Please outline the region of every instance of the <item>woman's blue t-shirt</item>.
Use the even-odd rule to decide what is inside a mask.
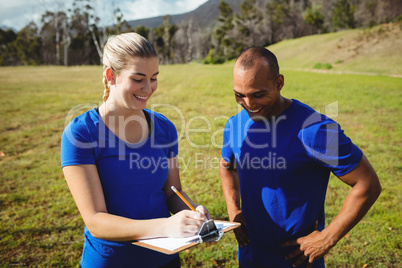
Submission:
[[[101,182],[108,213],[138,220],[170,217],[166,202],[166,197],[163,189],[168,173],[168,158],[175,157],[178,153],[178,145],[176,128],[167,118],[160,114],[147,109],[143,110],[149,115],[152,128],[150,135],[145,141],[137,144],[129,144],[118,138],[104,123],[95,108],[75,118],[64,130],[61,143],[61,166],[92,164],[96,165]],[[85,240],[81,263],[81,267],[130,267],[134,265],[138,267],[158,267],[174,259],[178,255],[167,255],[133,245],[129,242],[117,242],[94,238],[85,227]],[[122,126],[130,120],[137,119],[133,117],[124,120]]]

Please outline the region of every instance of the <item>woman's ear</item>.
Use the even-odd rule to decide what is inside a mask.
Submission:
[[[115,84],[115,80],[114,75],[110,67],[107,67],[105,71],[105,74],[106,78],[110,85],[114,85]]]

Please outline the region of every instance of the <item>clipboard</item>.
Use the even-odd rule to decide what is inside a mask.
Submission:
[[[214,221],[211,220],[204,223],[200,230],[198,234],[194,236],[182,238],[156,238],[139,240],[132,243],[135,245],[140,246],[166,254],[174,254],[190,248],[197,245],[205,242],[209,242],[218,241],[224,233],[228,232],[241,226],[241,224],[236,222],[222,221],[218,220]],[[214,224],[217,228],[211,228]]]

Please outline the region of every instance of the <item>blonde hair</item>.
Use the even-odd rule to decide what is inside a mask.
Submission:
[[[110,67],[114,76],[116,75],[127,66],[128,62],[134,57],[146,58],[157,57],[157,53],[150,42],[140,35],[132,32],[133,33],[126,33],[118,35],[110,36],[107,41],[104,47],[103,56],[103,83],[105,88],[103,98],[104,102],[108,99],[110,92],[110,86],[106,76],[105,70]]]

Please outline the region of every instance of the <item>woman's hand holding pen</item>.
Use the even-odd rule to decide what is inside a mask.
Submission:
[[[204,206],[200,205],[198,205],[195,210],[199,212],[205,216],[207,220],[213,219],[212,218],[209,212]]]
[[[200,229],[203,223],[211,218],[209,211],[205,207],[201,205],[195,205],[194,203],[190,202],[184,197],[182,193],[173,186],[171,186],[172,191],[181,199],[182,203],[187,209],[183,209],[179,212],[172,216],[168,220],[167,231],[166,236],[171,237],[183,237],[195,235]]]
[[[186,237],[194,235],[199,231],[202,225],[208,218],[200,211],[183,210],[166,219],[165,229],[164,232],[165,236],[170,237]],[[199,206],[198,205],[197,210]]]

